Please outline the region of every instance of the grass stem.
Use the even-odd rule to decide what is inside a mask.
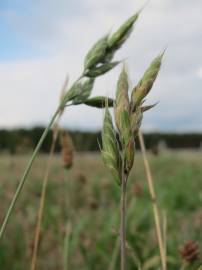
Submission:
[[[21,179],[20,180],[19,184],[15,193],[12,200],[5,217],[2,224],[0,231],[0,241],[3,236],[9,219],[12,212],[14,208],[18,198],[21,192],[26,180],[31,168],[34,161],[41,147],[41,146],[45,139],[55,120],[57,116],[60,111],[60,107],[58,107],[58,109],[56,111],[53,115],[48,125],[44,131],[33,153],[27,166]]]
[[[160,218],[159,211],[157,203],[156,194],[154,187],[152,175],[151,171],[147,157],[146,152],[144,140],[142,133],[139,130],[138,136],[142,153],[144,164],[146,172],[147,180],[148,185],[151,198],[153,211],[155,223],[156,232],[159,248],[161,261],[162,267],[163,270],[166,270],[167,266],[166,265],[166,259],[164,247],[163,239],[160,222]]]
[[[31,270],[35,270],[36,269],[36,265],[37,255],[39,243],[41,226],[43,213],[44,210],[45,200],[47,189],[48,181],[52,164],[56,143],[58,137],[59,129],[59,122],[63,112],[63,110],[60,110],[58,117],[55,124],[55,128],[52,133],[54,133],[53,134],[49,156],[43,180],[41,193],[39,206],[38,215],[37,221],[35,234],[33,251],[31,265]],[[68,81],[68,77],[67,75],[61,91],[61,100],[64,96],[65,90],[67,87]]]
[[[31,270],[35,270],[36,268],[37,255],[39,243],[41,227],[42,220],[45,202],[47,188],[49,177],[50,171],[52,164],[54,152],[59,130],[58,127],[58,123],[60,119],[60,115],[57,120],[55,133],[54,131],[53,133],[53,137],[50,151],[48,161],[47,166],[44,177],[42,185],[42,188],[40,200],[38,215],[36,229],[34,241],[34,245],[32,259],[31,266]]]

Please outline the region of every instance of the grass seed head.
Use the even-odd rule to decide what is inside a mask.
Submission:
[[[85,101],[84,104],[92,107],[100,108],[104,108],[106,104],[106,99],[107,101],[107,106],[109,107],[113,107],[114,103],[114,100],[112,98],[108,98],[103,96],[99,96],[91,98],[90,98]]]
[[[142,108],[140,106],[136,108],[135,112],[132,112],[131,115],[131,124],[132,132],[135,138],[138,134],[138,132],[142,122],[143,116]]]
[[[94,78],[99,76],[103,75],[117,66],[120,62],[121,61],[117,61],[115,62],[107,63],[103,64],[98,67],[94,67],[93,69],[90,69],[86,71],[85,76]]]
[[[187,242],[180,248],[180,252],[182,259],[188,263],[192,263],[199,259],[199,246],[197,242],[193,241],[189,241]]]
[[[132,104],[132,110],[136,109],[134,108],[140,105],[143,99],[144,99],[151,89],[153,85],[160,70],[163,54],[161,54],[155,58],[152,62],[149,67],[144,74],[142,78],[139,82],[137,86],[133,89],[131,96]]]
[[[95,67],[102,62],[103,62],[106,55],[106,50],[108,45],[107,40],[108,42],[108,35],[106,35],[99,40],[93,46],[87,54],[84,61],[84,69],[86,70],[91,69]]]
[[[134,161],[135,152],[135,148],[134,139],[132,135],[128,143],[125,148],[125,168],[124,168],[126,173],[129,173],[132,168]]]
[[[103,127],[102,134],[102,152],[101,150],[103,160],[105,164],[109,169],[114,177],[117,183],[120,184],[120,155],[116,138],[115,131],[113,127],[113,125],[111,115],[107,106],[106,105],[105,114]]]
[[[128,75],[126,70],[125,67],[122,70],[118,80],[116,96],[115,107],[115,118],[117,127],[118,127],[120,139],[121,140],[125,163],[125,172],[129,172],[133,165],[134,159],[134,140],[131,128],[130,115],[130,109],[128,93],[129,84],[128,83]]]
[[[60,139],[61,149],[62,163],[64,167],[64,168],[69,169],[72,167],[73,163],[74,152],[74,148],[72,140],[70,136],[66,131],[62,131],[61,134]]]
[[[126,71],[125,67],[123,67],[118,80],[116,95],[115,106],[115,119],[117,127],[120,133],[122,143],[126,145],[127,145],[131,137],[130,123],[129,110],[129,106],[128,87],[129,89],[128,80],[128,75]]]
[[[87,79],[83,82],[80,82],[76,83],[74,90],[75,94],[75,97],[73,99],[73,104],[79,104],[84,102],[90,95],[92,91],[94,84],[94,78],[89,78],[91,79]]]
[[[133,29],[134,24],[137,20],[139,16],[139,12],[129,18],[126,22],[122,24],[118,30],[110,37],[109,36],[108,42],[108,46],[109,50],[114,51],[120,48],[128,38],[130,35]]]

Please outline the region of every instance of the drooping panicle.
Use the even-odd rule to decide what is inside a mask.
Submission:
[[[103,160],[106,166],[108,167],[117,183],[120,184],[120,174],[121,162],[119,150],[115,132],[113,125],[112,118],[108,108],[108,106],[106,106],[102,134],[102,149],[101,151]]]
[[[156,79],[161,67],[162,58],[164,53],[156,57],[152,62],[149,67],[144,74],[142,78],[137,85],[133,90],[131,95],[131,99],[132,103],[131,102],[132,111],[134,111],[136,107],[140,105],[143,99],[144,99],[151,89]]]

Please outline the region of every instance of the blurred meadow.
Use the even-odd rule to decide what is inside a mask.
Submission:
[[[119,188],[103,165],[100,153],[76,153],[73,167],[70,171],[62,168],[60,155],[55,155],[51,170],[45,205],[45,209],[42,224],[42,230],[38,254],[37,269],[43,270],[66,269],[100,270],[107,269],[112,270],[118,268],[120,258],[118,237],[119,223]],[[202,151],[170,151],[166,150],[157,155],[149,154],[148,156],[152,171],[159,204],[162,223],[167,251],[168,269],[179,269],[182,262],[179,249],[187,240],[196,240],[201,246],[202,240],[202,196],[201,181],[202,169],[201,165]],[[139,152],[136,156],[136,161],[128,182],[127,219],[127,251],[128,269],[159,269],[160,260],[149,193],[147,188],[145,172],[141,155]],[[9,270],[16,270],[29,269],[33,246],[35,228],[43,175],[48,156],[44,154],[40,154],[35,163],[28,181],[16,207],[7,229],[6,236],[2,240],[0,248],[0,269]],[[0,159],[1,182],[0,193],[0,202],[1,208],[0,219],[2,219],[17,186],[19,178],[28,159],[28,155],[17,155],[1,154]],[[188,269],[196,270],[200,263],[198,261]]]

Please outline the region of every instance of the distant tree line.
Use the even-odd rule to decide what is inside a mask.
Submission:
[[[0,152],[7,151],[11,153],[25,152],[30,151],[35,147],[45,127],[35,127],[28,129],[18,129],[6,130],[4,129],[0,130]],[[174,149],[181,148],[198,148],[202,147],[202,134],[196,133],[183,133],[180,134],[176,133],[146,133],[144,135],[147,149],[151,149],[160,145],[162,145],[165,147]],[[69,131],[74,143],[76,151],[99,151],[99,142],[101,142],[101,133],[99,132],[73,131]],[[49,151],[52,138],[52,132],[49,132],[47,138],[43,144],[40,152],[47,152]],[[59,152],[60,148],[59,138],[56,145],[56,151]],[[137,140],[137,148],[139,148],[139,144]]]

